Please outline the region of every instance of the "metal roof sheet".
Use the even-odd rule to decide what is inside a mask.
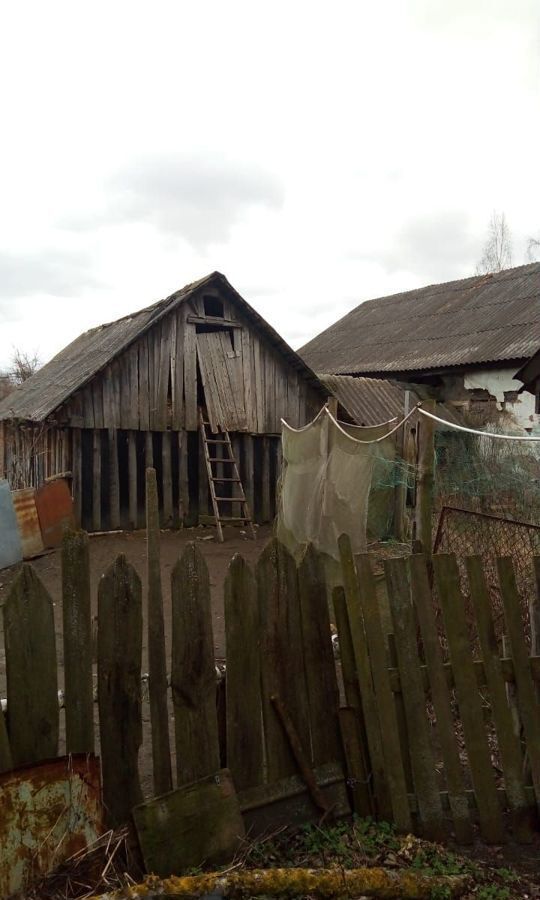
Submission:
[[[540,348],[540,263],[534,263],[505,271],[422,288],[390,296],[364,302],[301,348],[299,353],[315,371],[349,374],[420,371],[483,363],[510,361],[528,358]]]

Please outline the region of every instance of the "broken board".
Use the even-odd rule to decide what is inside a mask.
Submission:
[[[183,786],[137,806],[133,810],[133,816],[145,867],[148,873],[164,876],[177,874],[204,864],[217,865],[230,861],[246,835],[238,801],[230,773],[226,768],[215,774]]]

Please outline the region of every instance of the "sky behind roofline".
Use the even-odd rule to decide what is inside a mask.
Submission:
[[[217,268],[293,347],[299,347],[362,300],[475,273],[493,209],[504,210],[512,233],[515,265],[524,263],[527,237],[540,234],[540,4],[535,0],[347,0],[331,2],[153,2],[40,3],[25,1],[3,6],[0,16],[0,72],[3,86],[0,162],[0,367],[8,362],[13,346],[39,352],[44,362],[85,329],[142,308]]]

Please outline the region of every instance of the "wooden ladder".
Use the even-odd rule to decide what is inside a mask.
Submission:
[[[205,419],[202,409],[199,409],[199,427],[203,445],[213,510],[219,542],[224,542],[222,523],[237,523],[246,525],[251,537],[255,539],[256,535],[232,446],[229,433],[225,430],[215,435],[211,432],[207,434],[207,428],[211,427],[209,422]],[[240,505],[241,516],[225,516],[221,514],[220,504]],[[216,493],[216,485],[230,485],[233,495],[236,489],[237,496],[224,497]],[[221,476],[214,473],[213,466],[219,465],[228,467]],[[221,456],[216,455],[218,446],[222,448],[224,452]]]

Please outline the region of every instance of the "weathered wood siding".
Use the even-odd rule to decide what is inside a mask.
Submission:
[[[189,430],[197,430],[197,405],[201,398],[197,361],[197,327],[219,324],[219,319],[205,316],[203,298],[209,294],[205,292],[172,312],[155,325],[71,398],[58,414],[62,424],[83,428],[107,428],[144,431]],[[235,421],[232,429],[255,434],[277,434],[281,432],[280,418],[285,418],[292,426],[305,425],[321,406],[323,398],[287,360],[269,342],[267,338],[250,324],[239,309],[226,298],[219,298],[223,301],[224,321],[231,323],[229,332],[241,377],[241,387],[246,414],[245,427],[240,429]]]

